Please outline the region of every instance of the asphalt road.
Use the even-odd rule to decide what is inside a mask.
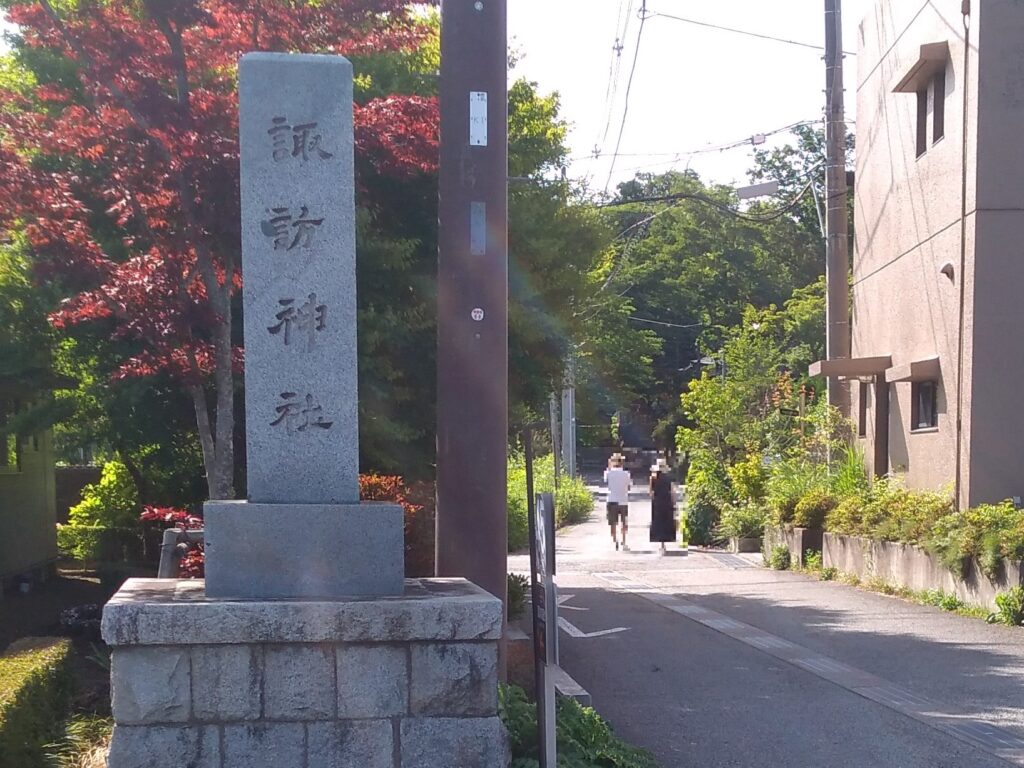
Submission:
[[[560,637],[562,666],[592,694],[594,705],[622,736],[653,751],[663,768],[747,766],[885,768],[986,768],[1024,763],[1024,630],[998,627],[837,584],[761,568],[759,556],[739,557],[708,552],[676,550],[661,558],[647,541],[649,506],[638,492],[631,503],[630,553],[614,551],[599,504],[590,522],[564,533],[557,542],[563,630]],[[526,570],[526,559],[512,558],[511,567]]]

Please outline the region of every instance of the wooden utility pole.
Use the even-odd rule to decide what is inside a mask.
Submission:
[[[843,60],[841,0],[825,0],[826,124],[826,208],[827,360],[849,358],[851,354],[850,333],[848,227],[844,100]],[[850,417],[850,396],[848,383],[831,376],[828,380],[828,401],[846,416]]]
[[[507,555],[506,469],[507,455],[507,101],[506,0],[443,0],[441,10],[439,263],[438,268],[438,376],[436,572],[438,576],[463,576],[505,601]]]

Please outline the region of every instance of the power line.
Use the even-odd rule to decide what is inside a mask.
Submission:
[[[647,16],[646,0],[643,0],[640,15],[640,26],[638,32],[636,45],[624,99],[623,114],[615,149],[615,154],[619,154],[628,114],[630,95],[639,55],[641,42]],[[613,157],[604,191],[607,192],[613,175],[616,159]]]
[[[816,45],[790,39],[734,28],[660,12],[650,12],[651,17],[660,17],[703,27],[752,37],[820,51],[825,51],[824,46]],[[856,56],[855,52],[844,51],[844,55]]]
[[[769,214],[761,216],[743,213],[719,201],[701,194],[681,192],[668,195],[656,196],[617,201],[597,205],[598,208],[620,207],[625,205],[664,202],[673,202],[677,204],[683,200],[693,200],[701,202],[739,219],[756,223],[765,223],[773,221],[792,211],[813,184],[813,180],[805,185],[793,198],[782,207]]]
[[[672,323],[633,316],[627,316],[628,319],[638,322],[673,328],[684,329],[689,329],[702,327],[706,324],[702,323],[687,324],[685,325]]]

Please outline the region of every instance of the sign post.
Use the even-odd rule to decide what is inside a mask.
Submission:
[[[539,768],[556,768],[556,721],[554,677],[552,673],[558,662],[558,642],[557,593],[554,577],[555,544],[554,539],[554,499],[552,493],[534,494],[532,430],[528,425],[524,431],[524,445],[526,465],[527,498],[531,561],[531,584],[535,673],[535,693],[538,711]]]

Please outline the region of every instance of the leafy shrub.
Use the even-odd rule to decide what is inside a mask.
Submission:
[[[526,600],[527,596],[530,590],[530,579],[522,574],[514,573],[507,574],[507,601],[508,619],[514,619],[519,617],[525,612]]]
[[[999,504],[989,504],[946,515],[934,523],[927,546],[950,569],[961,573],[968,558],[977,558],[983,572],[992,579],[998,576],[1003,558],[1018,560],[1024,558],[1024,511],[1016,509],[1012,502],[1008,501]]]
[[[817,488],[812,490],[800,499],[793,510],[792,525],[796,527],[818,530],[823,528],[828,513],[837,506],[837,501],[830,491],[821,488]]]
[[[804,554],[804,560],[805,568],[810,571],[819,572],[823,571],[823,553],[811,550],[807,550]]]
[[[766,563],[771,569],[778,570],[788,570],[791,565],[791,555],[789,549],[784,545],[777,545],[771,551],[766,559]]]
[[[838,504],[826,515],[825,530],[839,535],[852,536],[859,536],[864,535],[862,520],[863,520],[863,509],[867,502],[866,495],[853,495],[839,500]]]
[[[819,578],[824,581],[834,581],[838,577],[839,573],[838,569],[834,567],[825,567],[820,570]]]
[[[769,473],[764,464],[762,454],[754,452],[747,455],[745,459],[734,464],[726,470],[731,483],[732,491],[737,500],[742,503],[752,503],[756,504],[764,501],[767,490]]]
[[[705,491],[700,491],[691,495],[688,491],[686,507],[685,523],[687,535],[686,539],[688,543],[699,545],[709,545],[715,542],[716,538],[715,533],[720,521],[722,510],[718,501]]]
[[[831,490],[839,498],[862,495],[868,492],[870,485],[863,453],[857,446],[848,446],[844,445],[841,449],[837,460],[833,462],[830,483]]]
[[[722,510],[720,522],[717,531],[719,538],[759,538],[763,536],[765,522],[767,514],[763,507],[753,504],[744,505],[728,505]]]
[[[1018,586],[1006,592],[998,594],[995,599],[997,610],[988,616],[989,623],[1000,623],[1012,626],[1019,626],[1024,624],[1024,587]]]
[[[966,606],[959,598],[954,595],[946,593],[940,589],[930,589],[922,592],[919,596],[920,602],[952,612],[962,609]]]
[[[89,562],[143,562],[146,558],[142,532],[137,528],[92,526],[91,525],[57,525],[57,536],[58,550],[62,556]]]
[[[110,461],[103,466],[99,483],[86,485],[82,492],[82,501],[70,509],[68,517],[70,525],[131,528],[138,525],[139,503],[138,492],[126,466],[119,461]]]
[[[589,518],[594,508],[594,498],[582,478],[577,477],[561,476],[555,498],[556,523],[558,527],[584,522]]]
[[[0,658],[0,768],[45,768],[44,746],[59,738],[62,722],[67,712],[71,694],[71,678],[69,670],[71,648],[69,640],[53,638],[29,638],[15,642]]]
[[[614,735],[609,725],[591,708],[582,706],[572,698],[559,698],[557,702],[556,729],[559,768],[658,768],[653,756],[645,750],[629,745]],[[502,686],[499,692],[499,713],[509,734],[512,754],[511,768],[538,768],[538,758],[536,705],[528,701],[524,692],[516,686]]]
[[[525,498],[514,498],[510,493],[507,503],[507,523],[508,551],[512,552],[526,548],[529,544],[529,529],[528,512]]]
[[[873,489],[863,510],[863,524],[867,529],[865,534],[878,540],[915,544],[921,544],[927,540],[937,520],[953,511],[950,497],[938,493],[905,489],[886,481],[881,481]]]
[[[827,475],[824,468],[820,465],[804,459],[790,458],[775,464],[768,482],[767,498],[772,514],[772,522],[776,525],[783,526],[792,525],[798,502],[813,491],[827,487]]]
[[[508,551],[513,552],[529,545],[525,459],[520,455],[511,455],[508,462],[507,484]],[[594,500],[582,479],[560,474],[555,500],[556,525],[560,526],[586,521],[593,510]],[[534,493],[555,492],[555,475],[552,455],[548,454],[534,457]]]

